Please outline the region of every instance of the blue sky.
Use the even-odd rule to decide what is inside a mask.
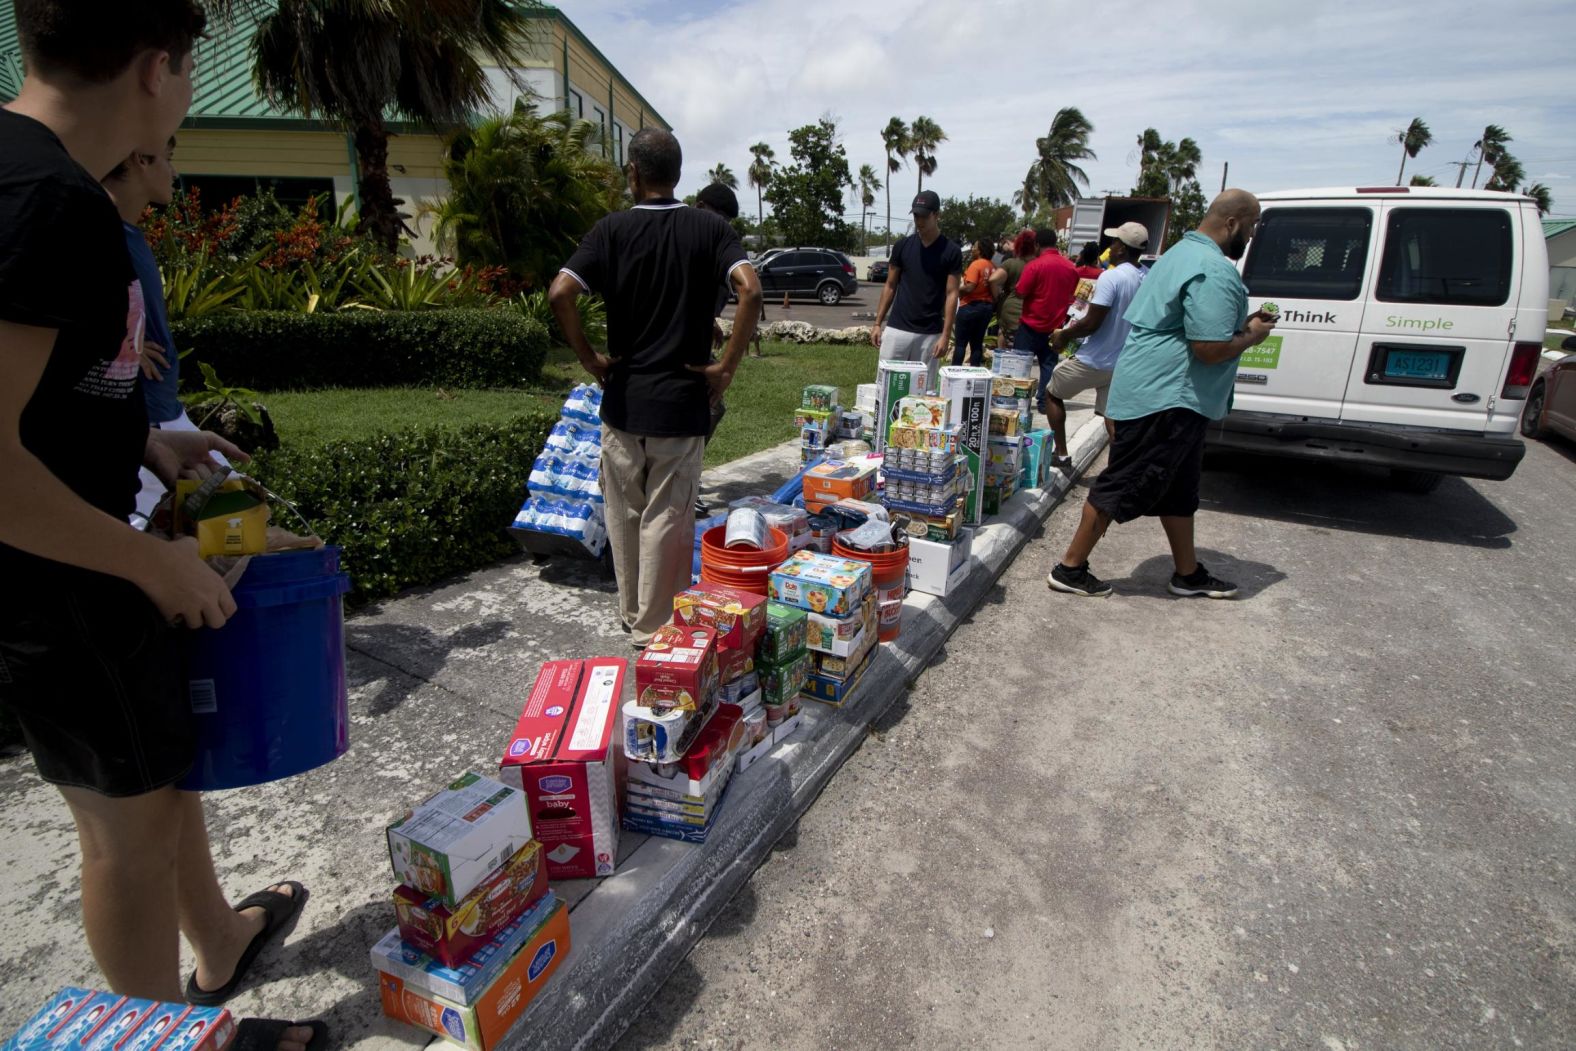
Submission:
[[[929,115],[948,133],[931,186],[944,195],[1011,197],[1056,109],[1075,104],[1095,124],[1090,192],[1130,190],[1137,174],[1135,137],[1152,125],[1167,139],[1195,138],[1204,153],[1199,179],[1208,193],[1219,189],[1222,162],[1230,162],[1230,183],[1259,191],[1314,186],[1393,183],[1401,157],[1395,135],[1415,116],[1429,122],[1436,141],[1406,167],[1450,185],[1486,123],[1506,126],[1529,178],[1553,190],[1556,214],[1576,217],[1576,3],[1539,0],[1409,3],[1189,0],[1165,3],[1119,0],[1080,4],[1026,0],[912,3],[893,0],[562,0],[563,9],[675,127],[686,154],[685,193],[699,188],[704,170],[721,161],[743,177],[751,142],[768,141],[785,162],[788,130],[829,113],[838,119],[851,165],[884,166],[878,131],[891,116]],[[894,216],[915,191],[915,171],[907,167],[893,178]]]

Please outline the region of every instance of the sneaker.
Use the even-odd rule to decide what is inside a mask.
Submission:
[[[1236,585],[1216,578],[1209,573],[1203,564],[1199,563],[1194,573],[1189,578],[1174,573],[1169,583],[1169,591],[1175,595],[1187,597],[1205,597],[1215,599],[1228,599],[1237,596],[1239,590]]]
[[[1086,562],[1078,567],[1070,568],[1058,563],[1047,577],[1047,584],[1054,590],[1084,597],[1102,598],[1111,595],[1113,590],[1110,585],[1102,581],[1091,572]]]
[[[694,511],[695,517],[699,520],[709,519],[712,515],[711,508],[703,500],[697,499],[694,506]]]
[[[1065,475],[1070,478],[1073,472],[1074,462],[1070,456],[1057,456],[1053,454],[1051,461],[1051,466],[1053,470],[1061,471]]]

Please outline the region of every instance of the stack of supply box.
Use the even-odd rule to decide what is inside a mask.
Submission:
[[[777,602],[767,604],[765,627],[756,645],[756,664],[767,726],[776,734],[799,714],[800,693],[812,669],[812,660],[807,648],[808,613],[803,609]]]
[[[541,989],[570,949],[568,909],[549,892],[543,850],[533,836],[525,792],[473,773],[460,778],[388,827],[387,838],[393,870],[400,883],[393,895],[399,926],[373,947],[370,960],[378,971],[383,1013],[478,1051],[494,1049]]]
[[[1017,418],[1016,428],[1018,433],[1026,433],[1033,428],[1034,397],[1036,392],[1036,383],[1032,378],[1025,376],[1011,376],[995,375],[992,382],[992,434],[1005,433],[998,428],[1005,427],[1005,421],[999,425],[995,422],[997,413],[1004,410],[1010,414],[1015,414]]]
[[[943,398],[909,396],[898,403],[897,419],[888,430],[883,468],[886,507],[910,517],[909,535],[946,542],[956,538],[961,523],[967,470],[959,455],[959,427],[947,422],[951,405]]]
[[[595,558],[600,556],[607,541],[603,499],[600,484],[601,425],[599,418],[602,396],[599,386],[582,385],[575,388],[565,403],[560,420],[553,426],[541,454],[535,459],[529,476],[527,497],[510,529],[528,550],[546,554],[568,549],[560,537],[574,542]]]
[[[877,383],[858,384],[856,388],[855,410],[860,414],[862,426],[858,438],[870,444],[873,449],[877,447],[875,433],[878,410]]]
[[[839,388],[822,385],[810,385],[803,389],[800,409],[796,411],[795,424],[801,435],[801,462],[808,463],[823,457],[827,446],[837,442],[842,419]]]
[[[224,1051],[236,1034],[235,1022],[227,1009],[155,1001],[68,986],[50,999],[2,1045],[8,1051],[202,1051]]]
[[[1009,377],[997,375],[992,379],[992,399],[989,419],[984,493],[982,510],[985,515],[999,514],[1002,505],[1017,491],[1021,468],[1022,434],[1033,419],[1028,407],[1034,381],[1024,377]]]
[[[802,481],[802,492],[806,509],[812,517],[820,515],[840,500],[872,501],[876,495],[879,461],[869,457],[860,457],[848,460],[829,460],[811,467],[805,474]]]
[[[939,370],[940,396],[948,402],[947,424],[958,427],[958,446],[965,474],[963,482],[964,519],[967,524],[975,524],[982,520],[989,419],[989,412],[993,375],[988,369],[969,366],[946,366]]]
[[[795,554],[770,574],[769,592],[774,601],[806,611],[806,645],[810,653],[810,673],[803,687],[804,695],[836,706],[846,703],[865,672],[876,645],[878,632],[872,573],[870,563],[806,551]]]
[[[621,751],[616,747],[615,736],[627,680],[627,663],[618,657],[549,661],[541,665],[500,763],[499,780],[525,793],[535,836],[543,845],[548,876],[555,880],[612,876],[617,859],[622,788]]]

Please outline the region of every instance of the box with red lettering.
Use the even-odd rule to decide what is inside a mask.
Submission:
[[[719,651],[739,650],[750,651],[764,629],[767,600],[764,596],[726,585],[703,583],[680,592],[674,599],[673,623],[680,626],[703,626],[711,628],[717,633],[717,644]]]
[[[617,856],[624,759],[614,742],[627,674],[626,662],[616,658],[546,662],[541,668],[501,762],[499,778],[503,783],[521,788],[526,795],[537,839],[543,844],[550,880],[612,876]]]
[[[702,710],[718,686],[720,672],[716,632],[709,627],[668,624],[657,629],[636,663],[636,704],[659,710]]]

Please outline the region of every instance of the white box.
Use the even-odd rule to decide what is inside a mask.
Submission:
[[[452,909],[533,837],[525,792],[471,772],[450,784],[388,827],[386,834],[393,870],[398,881],[439,899]]]
[[[908,571],[911,590],[942,597],[954,590],[966,575],[970,564],[973,529],[963,528],[960,532],[958,540],[950,544],[914,538],[910,538]]]

